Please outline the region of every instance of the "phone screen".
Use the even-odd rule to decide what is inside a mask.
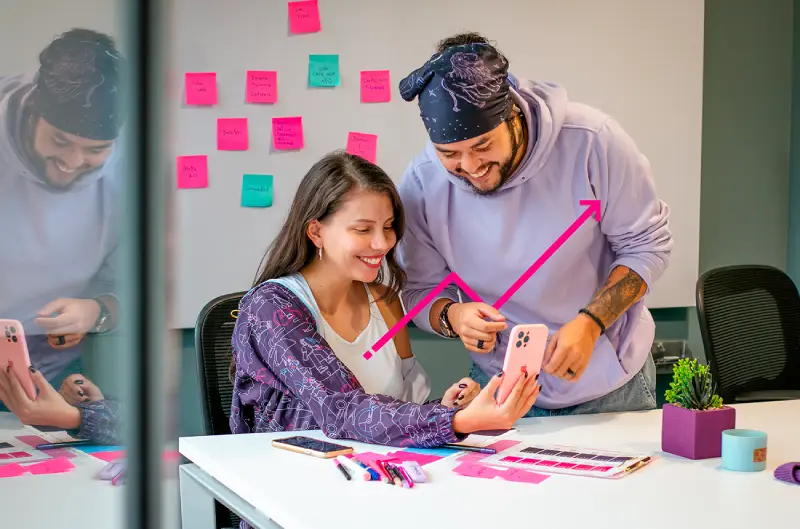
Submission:
[[[301,448],[319,452],[326,453],[347,449],[348,447],[306,437],[298,436],[281,439],[277,439],[276,442]]]

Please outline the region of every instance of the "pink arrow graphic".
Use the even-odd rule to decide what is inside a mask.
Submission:
[[[601,219],[601,205],[600,200],[581,200],[580,205],[588,207],[558,238],[512,285],[493,305],[495,309],[499,310],[530,278],[590,217],[594,216],[598,223]],[[363,355],[365,359],[370,359],[373,355],[377,351],[393,338],[395,334],[405,326],[424,308],[430,303],[448,286],[453,282],[459,287],[474,301],[481,302],[482,300],[455,272],[451,272],[426,296],[409,311]]]

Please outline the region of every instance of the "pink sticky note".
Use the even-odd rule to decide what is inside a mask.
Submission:
[[[391,100],[390,70],[379,70],[377,71],[361,71],[361,102],[365,103],[388,102]]]
[[[217,92],[216,73],[185,73],[185,103],[188,105],[215,105],[217,102]]]
[[[501,476],[504,480],[508,481],[529,483],[536,484],[540,483],[548,478],[549,475],[533,472],[521,469],[512,468],[502,474]]]
[[[248,150],[248,127],[247,118],[219,118],[217,121],[217,146],[218,150]]]
[[[391,452],[386,455],[386,459],[394,459],[401,462],[408,461],[414,461],[421,465],[430,464],[443,458],[440,456],[404,451],[394,451],[396,452]]]
[[[359,156],[373,163],[376,163],[377,141],[377,135],[355,132],[349,132],[347,142],[346,151],[351,154]]]
[[[207,156],[203,155],[195,156],[181,156],[177,157],[177,183],[179,189],[198,188],[204,188],[208,187],[208,179]]]
[[[319,32],[321,28],[319,9],[317,1],[298,1],[288,3],[288,11],[290,30],[291,33],[295,34]]]
[[[68,458],[60,457],[24,466],[25,470],[35,475],[61,473],[69,471],[75,468],[75,466]]]
[[[109,463],[114,460],[125,456],[125,450],[116,450],[114,451],[92,452],[90,455],[96,458],[104,461]]]
[[[19,464],[16,463],[12,464],[8,464],[0,466],[0,478],[4,478],[15,477],[26,474],[27,472],[26,468]]]
[[[246,102],[251,103],[268,103],[272,104],[277,102],[277,71],[253,71],[247,70],[246,93]]]
[[[502,472],[490,467],[476,463],[463,462],[453,469],[453,471],[462,476],[492,479],[497,476],[498,472]]]
[[[302,121],[302,117],[285,117],[281,118],[272,118],[273,146],[275,150],[282,150],[303,149],[304,143]]]

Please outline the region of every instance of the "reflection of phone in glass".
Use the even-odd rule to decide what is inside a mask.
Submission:
[[[23,328],[19,321],[13,320],[0,319],[0,353],[0,365],[4,370],[8,365],[10,361],[13,365],[12,370],[16,375],[28,397],[32,399],[36,398],[36,389],[32,379],[29,369],[31,365]]]
[[[278,439],[271,441],[274,447],[316,457],[325,458],[334,458],[340,455],[351,454],[354,448],[302,436],[291,437]]]
[[[503,367],[504,374],[503,379],[497,393],[497,401],[500,405],[507,399],[522,372],[523,366],[529,377],[534,376],[540,372],[548,337],[548,326],[541,324],[524,324],[517,325],[511,330]]]

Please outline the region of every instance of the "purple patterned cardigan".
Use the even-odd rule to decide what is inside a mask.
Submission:
[[[367,394],[350,370],[341,362],[318,332],[313,315],[301,300],[281,284],[266,282],[245,294],[239,305],[239,313],[232,340],[236,369],[230,423],[232,433],[271,432],[311,429],[322,429],[326,437],[393,446],[430,447],[466,438],[453,432],[452,419],[458,408],[448,408],[437,402],[429,402],[421,405],[398,400],[388,396]]]

